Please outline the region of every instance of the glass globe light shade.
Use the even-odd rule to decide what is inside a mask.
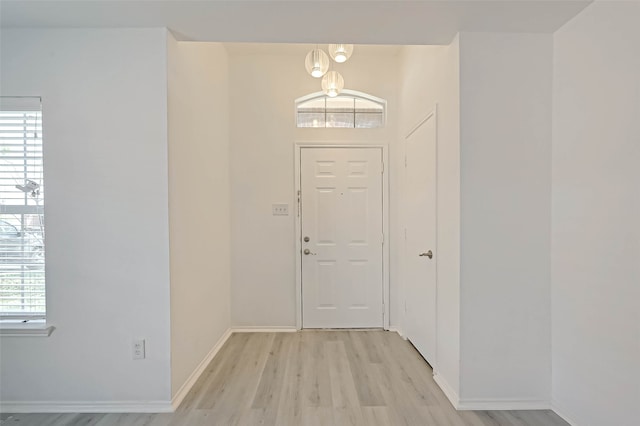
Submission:
[[[312,77],[319,78],[326,74],[328,70],[329,66],[329,58],[323,50],[319,49],[314,49],[307,54],[305,61],[305,66],[307,71]]]
[[[348,60],[351,56],[353,52],[353,44],[329,44],[329,54],[334,61],[338,63],[342,63]]]
[[[323,91],[327,96],[331,97],[335,97],[343,90],[344,86],[344,80],[340,73],[336,71],[330,71],[322,78],[322,87]]]

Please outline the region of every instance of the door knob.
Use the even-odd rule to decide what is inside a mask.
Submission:
[[[311,239],[307,236],[305,236],[303,240],[305,241],[303,242],[309,242],[310,240]]]
[[[316,253],[310,253],[312,252],[308,249],[304,249],[303,253],[305,254],[303,255],[316,255]]]
[[[421,257],[425,256],[429,258],[430,259],[434,258],[433,257],[433,254],[431,250],[427,251],[429,252],[424,253],[420,253],[419,256]]]

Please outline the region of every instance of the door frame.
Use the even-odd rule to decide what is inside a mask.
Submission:
[[[295,236],[296,293],[296,329],[302,330],[302,225],[300,192],[301,188],[301,155],[302,149],[309,148],[376,148],[381,150],[383,165],[382,182],[383,200],[382,211],[383,233],[384,237],[383,244],[383,329],[388,331],[390,322],[390,260],[389,205],[389,169],[388,144],[380,143],[372,143],[351,140],[347,142],[333,141],[295,141],[294,154],[295,162],[294,166]]]

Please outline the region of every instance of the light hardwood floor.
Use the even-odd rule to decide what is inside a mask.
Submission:
[[[295,333],[243,333],[233,334],[199,379],[176,412],[171,414],[19,414],[2,416],[2,425],[42,426],[65,425],[135,426],[212,425],[350,425],[519,426],[563,426],[568,424],[551,411],[456,411],[433,380],[431,369],[410,344],[395,333],[375,330],[367,331],[305,331]]]

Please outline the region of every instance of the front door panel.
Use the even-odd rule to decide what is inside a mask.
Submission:
[[[301,148],[301,178],[302,279],[303,328],[354,328],[383,326],[383,266],[382,233],[383,227],[382,202],[382,151],[378,148]]]

